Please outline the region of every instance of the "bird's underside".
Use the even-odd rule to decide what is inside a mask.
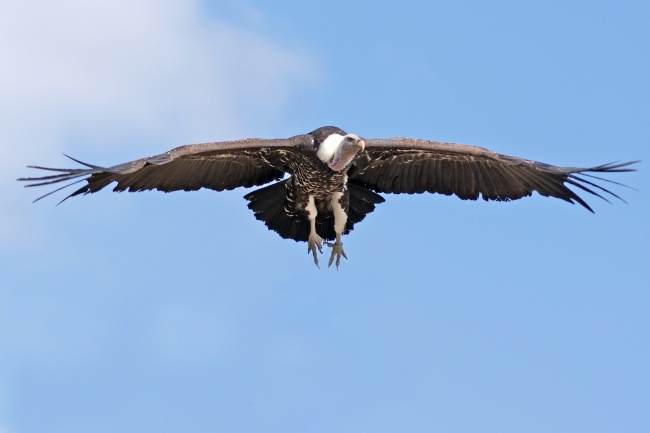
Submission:
[[[385,199],[377,193],[436,193],[457,196],[462,199],[508,201],[532,195],[535,190],[541,195],[579,204],[593,212],[590,206],[568,185],[606,200],[606,194],[621,199],[598,182],[620,183],[598,177],[593,174],[636,171],[628,166],[636,162],[613,163],[587,168],[559,167],[496,153],[479,147],[406,138],[378,139],[363,139],[334,127],[322,127],[310,133],[284,139],[250,139],[182,146],[159,155],[109,167],[102,167],[73,160],[86,167],[77,169],[60,169],[36,166],[31,167],[52,172],[49,176],[22,178],[31,187],[72,181],[36,200],[79,182],[87,182],[62,200],[78,195],[96,192],[115,182],[114,191],[160,190],[165,192],[206,188],[218,191],[269,184],[247,194],[248,206],[259,220],[283,238],[307,243],[316,264],[323,240],[332,248],[329,264],[336,263],[337,269],[342,256],[347,258],[340,237],[348,233]]]

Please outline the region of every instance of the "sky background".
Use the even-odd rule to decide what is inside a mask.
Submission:
[[[0,433],[151,432],[650,432],[650,168],[650,4],[646,1],[502,1],[298,2],[154,0],[0,1],[0,296]],[[343,240],[348,257],[338,270],[314,267],[305,245],[282,239],[253,217],[240,189],[228,192],[114,194],[109,190],[56,205],[64,193],[31,204],[48,189],[25,189],[15,178],[38,174],[25,165],[74,166],[62,153],[104,166],[160,153],[182,144],[250,137],[288,137],[331,124],[366,138],[405,136],[478,145],[500,152],[558,165],[583,166],[640,158],[639,172],[608,177],[634,188],[611,186],[628,204],[586,196],[596,215],[561,201],[536,196],[511,203],[466,202],[446,196],[390,196]]]

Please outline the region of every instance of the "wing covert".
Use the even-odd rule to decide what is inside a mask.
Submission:
[[[585,177],[595,177],[591,173],[625,172],[635,170],[626,167],[634,162],[608,164],[587,168],[559,167],[497,153],[480,147],[407,138],[365,139],[365,150],[359,154],[349,174],[350,181],[367,187],[377,192],[390,193],[437,193],[447,195],[455,195],[462,199],[476,200],[480,197],[486,200],[509,201],[531,195],[536,190],[540,195],[555,197],[572,203],[576,202],[592,211],[585,201],[565,184],[571,185],[606,200],[598,191],[620,198],[615,194]],[[605,179],[595,178],[601,180],[612,182]]]
[[[188,191],[206,188],[218,191],[261,185],[280,178],[289,170],[287,162],[291,153],[302,148],[308,148],[312,146],[311,136],[305,134],[285,139],[247,139],[232,141],[187,145],[176,148],[162,154],[140,159],[110,167],[101,167],[70,158],[86,167],[82,169],[62,169],[34,166],[30,167],[58,173],[49,176],[22,178],[18,180],[32,182],[29,186],[40,186],[69,181],[73,181],[37,199],[38,200],[68,186],[86,180],[87,184],[78,189],[64,199],[81,194],[95,193],[115,181],[114,191],[130,191],[158,190],[166,192],[181,190]]]

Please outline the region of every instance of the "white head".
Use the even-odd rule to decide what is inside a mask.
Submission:
[[[333,133],[326,138],[318,147],[316,153],[318,157],[322,162],[327,163],[332,170],[339,171],[345,169],[352,161],[359,150],[364,150],[365,146],[365,142],[356,135],[352,134],[342,135],[337,133]]]

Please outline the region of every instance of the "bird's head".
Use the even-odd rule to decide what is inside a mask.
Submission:
[[[340,171],[346,169],[352,163],[358,152],[365,149],[365,143],[361,138],[354,134],[346,134],[342,131],[335,132],[328,135],[318,146],[316,152],[320,160],[328,165],[333,171]]]

